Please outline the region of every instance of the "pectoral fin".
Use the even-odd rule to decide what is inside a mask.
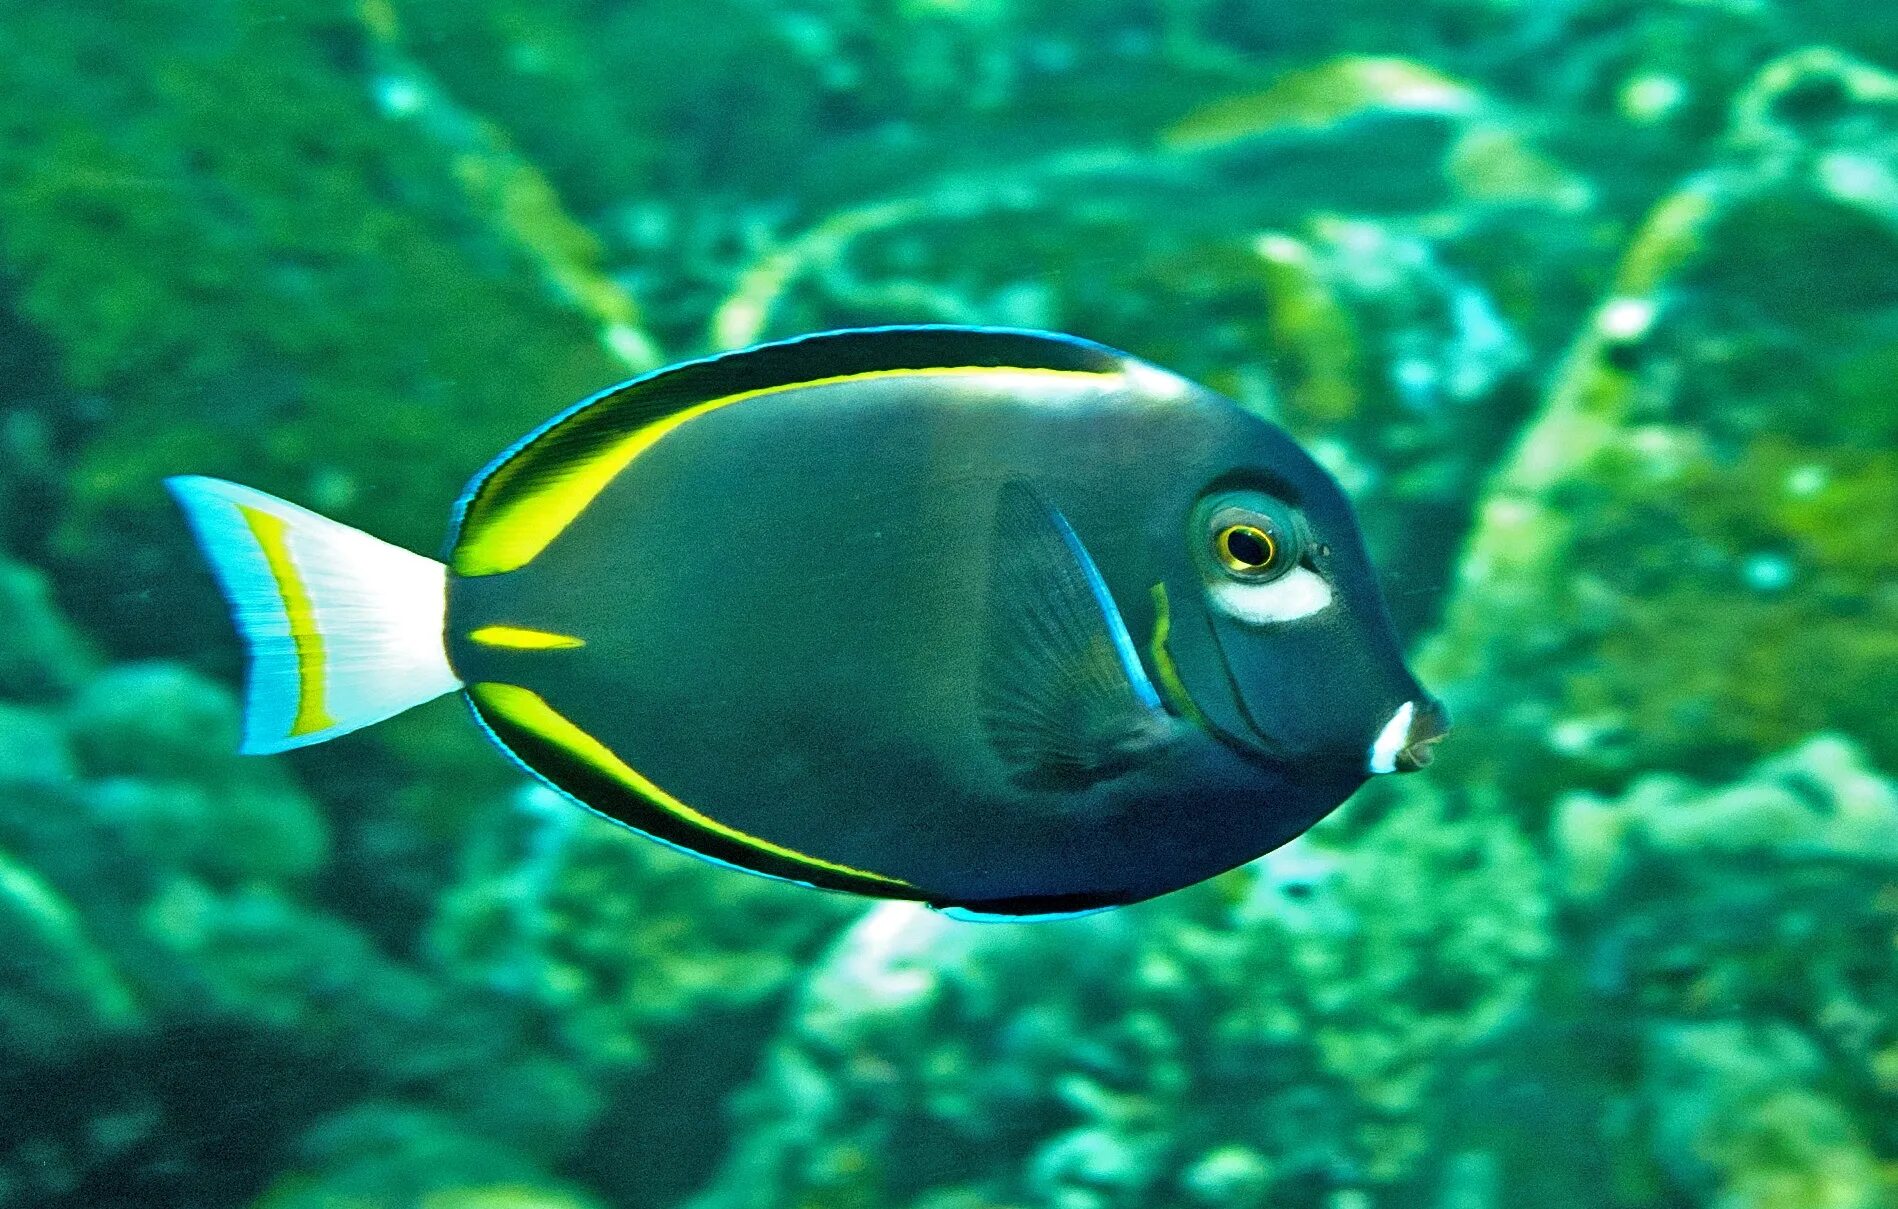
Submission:
[[[989,555],[987,650],[983,670],[981,718],[994,750],[1022,786],[1048,789],[1078,789],[1120,775],[1146,761],[1171,739],[1176,729],[1141,664],[1125,624],[1095,564],[1064,517],[1025,483],[1009,482],[1000,490]]]

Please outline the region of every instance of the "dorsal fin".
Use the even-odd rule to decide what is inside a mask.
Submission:
[[[522,439],[476,476],[458,504],[449,562],[457,575],[478,576],[517,570],[545,548],[631,460],[670,430],[704,412],[745,398],[804,385],[874,375],[966,368],[1015,369],[1110,375],[1126,368],[1126,355],[1091,342],[1057,334],[1006,329],[920,326],[835,331],[762,346],[678,365],[614,386],[577,404]]]

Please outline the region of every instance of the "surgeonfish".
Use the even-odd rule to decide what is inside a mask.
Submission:
[[[1298,836],[1373,776],[1425,765],[1448,717],[1406,668],[1350,505],[1334,480],[1282,430],[1207,389],[1122,352],[1066,335],[983,328],[903,327],[823,333],[677,365],[601,391],[540,426],[476,475],[455,507],[444,562],[416,555],[254,489],[196,475],[168,479],[227,597],[249,652],[243,750],[266,754],[324,741],[459,690],[490,738],[530,773],[575,802],[650,837],[721,864],[810,886],[924,903],[970,919],[1053,917],[1138,902],[1238,866]]]

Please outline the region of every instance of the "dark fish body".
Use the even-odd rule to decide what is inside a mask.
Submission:
[[[1348,504],[1330,477],[1279,430],[1207,390],[1113,350],[1059,336],[973,329],[885,329],[813,337],[675,368],[606,392],[551,422],[479,476],[464,498],[443,584],[445,665],[495,739],[533,772],[578,801],[651,836],[721,862],[809,884],[1004,916],[1064,913],[1145,899],[1238,865],[1300,834],[1373,773],[1421,763],[1442,717],[1403,666]]]

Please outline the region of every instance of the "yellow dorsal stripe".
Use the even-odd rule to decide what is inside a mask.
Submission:
[[[288,542],[289,522],[271,513],[240,504],[236,505],[259,546],[280,595],[294,649],[298,674],[298,701],[288,737],[306,736],[336,724],[326,705],[326,669],[324,641],[315,616],[314,608],[290,553]]]
[[[746,846],[810,868],[820,869],[893,887],[911,888],[907,882],[810,856],[739,831],[702,814],[659,787],[549,705],[539,694],[517,685],[481,681],[469,690],[480,704],[515,725],[560,748],[680,820]]]
[[[523,650],[543,650],[577,648],[585,645],[584,640],[573,636],[523,627],[504,625],[488,625],[476,629],[467,634],[470,640],[486,646]]]
[[[1155,583],[1150,591],[1156,615],[1149,647],[1160,688],[1167,701],[1178,714],[1196,724],[1205,725],[1204,717],[1187,690],[1167,647],[1171,623],[1169,598],[1164,583]]]
[[[515,570],[529,562],[582,513],[591,501],[630,463],[671,431],[709,412],[751,399],[805,388],[904,376],[963,374],[1008,374],[1100,379],[1120,376],[1118,371],[1103,372],[1026,367],[965,366],[879,370],[782,384],[715,398],[654,420],[497,508],[496,513],[483,519],[474,531],[465,532],[453,556],[454,571],[463,576],[491,575]],[[532,456],[532,444],[516,456]]]

